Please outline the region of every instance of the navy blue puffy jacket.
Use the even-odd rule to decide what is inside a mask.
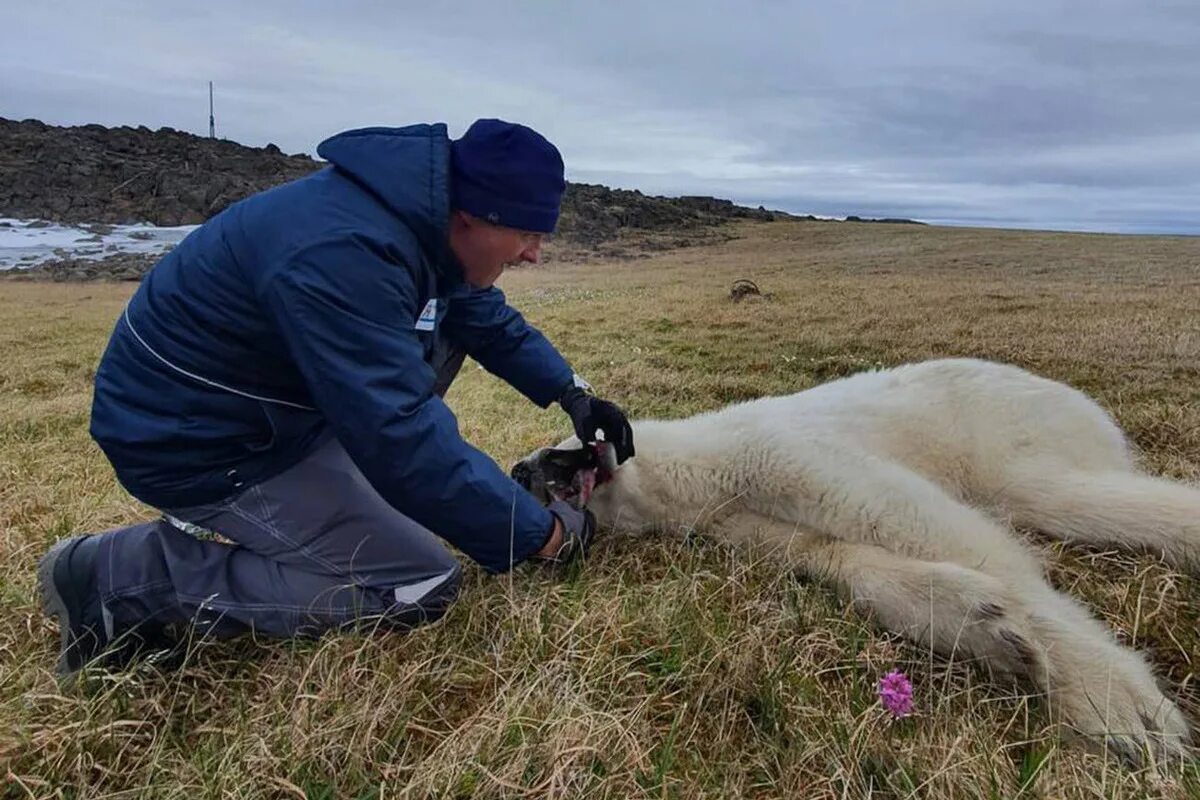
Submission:
[[[91,431],[129,493],[164,510],[213,502],[286,470],[325,436],[336,435],[377,491],[394,507],[448,540],[491,572],[504,571],[542,547],[553,521],[549,513],[508,477],[494,461],[461,439],[454,415],[433,391],[434,373],[429,363],[435,335],[444,335],[539,406],[548,407],[572,381],[572,369],[548,341],[508,305],[499,289],[473,290],[462,282],[461,268],[449,249],[449,142],[444,124],[350,130],[328,139],[317,150],[331,167],[236,203],[194,231],[147,274],[116,326],[96,374]]]

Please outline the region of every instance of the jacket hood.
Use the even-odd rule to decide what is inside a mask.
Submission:
[[[448,246],[450,148],[446,124],[436,123],[397,127],[371,127],[344,131],[321,142],[317,150],[319,156],[333,164],[371,192],[405,223],[440,264],[458,266]]]

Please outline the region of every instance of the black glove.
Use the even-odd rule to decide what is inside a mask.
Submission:
[[[547,508],[562,525],[563,538],[561,546],[557,553],[551,556],[538,556],[543,560],[558,564],[566,564],[581,558],[585,558],[595,533],[596,523],[594,515],[588,509],[578,510],[565,501],[559,500],[549,504]]]
[[[613,446],[618,464],[635,455],[632,429],[623,411],[614,403],[597,398],[578,386],[572,386],[559,398],[559,403],[572,420],[576,434],[584,446],[597,441],[597,430],[604,430],[604,441]]]

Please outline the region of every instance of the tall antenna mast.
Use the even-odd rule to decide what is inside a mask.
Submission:
[[[210,109],[209,122],[209,139],[215,139],[215,120],[213,112],[213,82],[209,80]]]

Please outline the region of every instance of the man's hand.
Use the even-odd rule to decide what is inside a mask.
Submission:
[[[584,446],[599,441],[596,431],[604,431],[603,441],[613,445],[618,465],[635,454],[632,430],[624,412],[614,403],[597,398],[579,387],[573,386],[561,396],[559,403],[572,420],[576,434]]]
[[[539,558],[553,563],[564,564],[586,556],[595,532],[596,525],[594,515],[586,509],[580,510],[575,508],[568,503],[560,500],[552,502],[547,508],[555,518],[554,526],[545,546],[535,555]]]

